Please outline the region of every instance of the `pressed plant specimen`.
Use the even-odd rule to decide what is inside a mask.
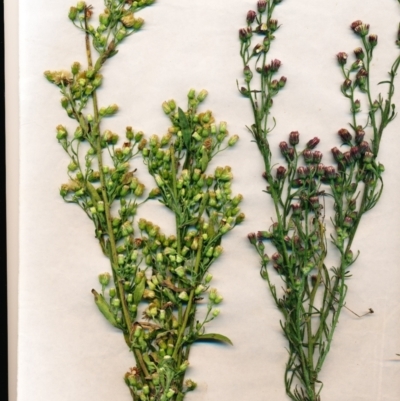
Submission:
[[[249,234],[249,240],[261,257],[261,276],[265,279],[277,307],[283,315],[281,326],[288,343],[288,359],[285,370],[284,381],[287,395],[294,401],[316,401],[321,399],[322,384],[318,376],[329,352],[340,314],[345,304],[350,267],[354,264],[358,256],[353,253],[352,245],[363,215],[377,204],[383,189],[382,174],[385,168],[378,161],[379,149],[384,129],[395,118],[395,105],[391,103],[394,91],[394,81],[400,62],[400,56],[393,63],[387,80],[382,83],[388,86],[387,96],[374,96],[370,83],[371,62],[378,39],[376,35],[369,33],[369,25],[359,21],[352,22],[351,28],[360,40],[360,47],[354,50],[355,60],[347,67],[348,55],[343,52],[336,55],[344,78],[341,91],[349,103],[352,118],[348,128],[340,128],[337,135],[343,149],[331,148],[335,165],[322,165],[322,153],[315,149],[320,141],[317,137],[310,139],[304,146],[300,146],[300,136],[298,132],[291,132],[287,141],[280,142],[279,147],[286,164],[276,167],[268,137],[275,125],[271,125],[270,116],[273,99],[286,84],[286,77],[275,78],[282,63],[278,59],[266,60],[275,34],[279,26],[277,20],[273,19],[273,10],[282,0],[260,0],[257,4],[257,11],[249,11],[247,15],[247,27],[239,30],[241,57],[243,61],[244,85],[239,89],[243,96],[249,99],[253,113],[254,121],[248,128],[254,139],[263,160],[265,171],[263,175],[267,184],[266,191],[272,200],[275,212],[272,225],[257,233]],[[326,264],[329,240],[333,243],[332,250],[337,257],[336,265],[330,269]],[[282,291],[278,290],[270,276],[274,270],[282,281]],[[276,250],[270,257],[266,253],[266,241]],[[328,198],[333,200],[333,211],[327,210]],[[369,111],[362,113],[361,106],[364,102]],[[325,213],[331,213],[330,222],[325,219]],[[260,43],[254,43],[255,37],[261,38]]]
[[[97,307],[111,325],[122,332],[125,342],[135,358],[136,366],[130,369],[124,378],[133,400],[182,400],[187,392],[197,386],[192,380],[184,380],[191,344],[196,341],[217,341],[230,343],[229,339],[221,334],[205,333],[205,325],[220,313],[216,307],[223,299],[215,289],[209,289],[212,277],[208,270],[213,261],[222,253],[221,238],[245,217],[238,208],[242,196],[231,196],[232,174],[229,167],[217,168],[212,175],[206,172],[209,162],[222,149],[236,144],[237,136],[228,137],[226,122],[216,126],[211,112],[197,113],[197,105],[205,99],[207,92],[189,92],[189,108],[187,112],[177,109],[174,101],[165,102],[162,109],[169,114],[173,125],[161,139],[156,136],[151,137],[148,144],[142,133],[127,127],[122,145],[118,145],[119,136],[108,129],[101,130],[102,119],[114,116],[118,110],[118,105],[100,106],[96,92],[102,83],[101,69],[106,61],[115,55],[120,42],[140,29],[144,21],[136,16],[137,11],[152,4],[154,0],[105,0],[105,10],[99,17],[99,24],[96,29],[90,22],[93,12],[92,7],[81,1],[69,10],[69,18],[83,33],[87,59],[87,67],[75,61],[69,71],[45,71],[46,78],[58,87],[62,95],[61,104],[67,115],[78,124],[72,136],[63,125],[57,126],[57,140],[70,158],[68,169],[69,182],[61,186],[60,194],[66,202],[78,205],[93,222],[96,236],[103,252],[110,262],[110,272],[98,275],[102,291],[91,290]],[[176,215],[176,235],[165,236],[158,226],[143,219],[139,220],[140,237],[135,237],[135,217],[139,205],[138,200],[144,193],[145,187],[138,179],[129,162],[141,152],[157,185],[145,199],[158,199]],[[202,318],[196,317],[196,308],[206,294],[208,301]]]
[[[235,135],[227,139],[228,132],[226,122],[221,122],[217,128],[212,112],[197,113],[197,105],[205,99],[206,92],[202,91],[196,96],[193,89],[188,93],[189,103],[187,112],[177,108],[173,100],[163,103],[163,109],[170,117],[172,125],[164,136],[153,135],[142,152],[146,164],[157,185],[153,192],[165,206],[173,212],[176,222],[174,235],[168,236],[160,232],[160,227],[144,219],[139,220],[139,228],[141,232],[140,247],[146,266],[147,281],[143,271],[138,273],[142,280],[143,298],[148,304],[143,314],[145,320],[134,324],[132,347],[140,352],[145,363],[148,375],[135,368],[124,377],[133,394],[146,386],[151,387],[147,390],[148,400],[182,400],[187,392],[193,390],[197,385],[191,380],[184,381],[184,373],[189,364],[189,352],[194,341],[215,341],[232,344],[228,338],[220,334],[205,333],[205,325],[219,315],[219,311],[216,307],[223,299],[215,288],[210,288],[211,275],[208,271],[211,265],[222,253],[221,238],[245,218],[238,206],[242,199],[241,195],[233,196],[231,188],[232,174],[230,167],[217,167],[211,175],[208,171],[208,165],[216,154],[228,146],[233,146],[239,138]],[[201,318],[195,313],[205,295],[209,299]]]

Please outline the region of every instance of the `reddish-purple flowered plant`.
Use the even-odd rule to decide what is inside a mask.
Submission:
[[[350,267],[356,260],[351,247],[362,216],[375,206],[381,195],[383,167],[377,160],[382,133],[395,116],[392,100],[394,89],[394,79],[400,63],[400,58],[396,59],[389,74],[387,98],[372,96],[369,80],[373,51],[377,43],[377,36],[369,34],[369,25],[358,20],[351,24],[351,28],[361,41],[361,45],[354,50],[355,59],[347,66],[349,55],[344,52],[337,53],[337,60],[345,78],[340,91],[349,99],[352,119],[348,129],[340,128],[337,132],[338,136],[332,135],[332,142],[340,138],[341,146],[332,147],[330,158],[334,160],[334,165],[323,165],[323,154],[316,149],[320,141],[317,136],[300,145],[300,135],[296,130],[289,134],[288,143],[284,140],[279,143],[279,150],[287,164],[276,167],[272,159],[275,150],[270,147],[269,134],[275,126],[275,119],[272,128],[270,122],[273,99],[286,84],[286,77],[275,78],[282,64],[278,59],[268,60],[268,55],[278,24],[272,17],[275,6],[281,1],[270,0],[257,2],[257,11],[248,11],[246,37],[241,41],[240,50],[244,70],[244,86],[239,90],[251,103],[254,119],[249,128],[261,154],[265,169],[263,176],[267,182],[266,191],[271,197],[276,213],[270,228],[248,236],[250,241],[260,255],[262,277],[266,280],[276,305],[283,315],[281,326],[288,341],[289,356],[284,377],[286,392],[291,399],[297,401],[320,401],[322,385],[319,375],[330,348],[341,310],[344,306]],[[328,252],[326,230],[331,231],[331,241],[338,251],[340,256],[335,267],[329,270],[325,263]],[[276,287],[270,279],[270,263],[284,283]],[[270,258],[265,252],[265,241],[269,241],[276,250]],[[366,97],[367,111],[363,116],[360,102],[361,97]],[[327,196],[335,203],[332,211],[328,209]],[[325,219],[325,213],[330,213],[331,220]],[[400,30],[396,42],[400,47]]]

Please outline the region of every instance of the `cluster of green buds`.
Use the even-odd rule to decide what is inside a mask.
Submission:
[[[181,109],[177,109],[174,101],[164,102],[163,108],[169,116],[172,124],[167,133],[160,138],[156,135],[152,136],[142,153],[150,173],[154,178],[160,193],[160,201],[176,214],[177,226],[183,229],[178,241],[181,247],[196,252],[201,240],[206,258],[211,262],[219,244],[221,237],[244,219],[244,215],[240,211],[239,205],[242,195],[232,196],[231,184],[233,177],[230,167],[217,167],[212,175],[207,173],[208,164],[216,154],[222,150],[235,144],[238,139],[237,135],[229,136],[226,123],[222,122],[217,126],[211,111],[196,114],[198,102],[204,100],[206,92],[202,90],[196,98],[194,90],[188,93],[189,107],[186,113]],[[187,229],[194,227],[197,233],[193,238],[187,239]],[[209,268],[206,263],[204,269]]]
[[[106,59],[116,54],[115,48],[117,44],[136,31],[140,30],[144,23],[144,19],[135,17],[134,13],[147,6],[149,6],[155,2],[155,0],[141,0],[137,1],[125,0],[105,0],[105,7],[104,12],[99,15],[99,23],[97,28],[87,22],[92,18],[92,7],[87,5],[84,1],[79,1],[75,7],[71,7],[68,15],[70,20],[77,26],[89,34],[92,38],[94,48],[100,53],[108,53]]]
[[[195,388],[196,384],[190,380],[184,382],[185,371],[189,365],[188,358],[191,344],[198,340],[211,340],[231,343],[228,339],[222,335],[205,333],[204,325],[218,316],[219,311],[215,306],[223,300],[215,289],[209,288],[212,277],[209,273],[201,277],[199,273],[195,274],[195,261],[188,258],[188,249],[178,254],[178,244],[176,236],[172,235],[168,237],[161,233],[159,227],[144,219],[139,219],[139,228],[141,232],[140,243],[140,251],[146,265],[146,276],[143,270],[136,274],[139,283],[136,295],[146,304],[143,310],[143,320],[134,322],[130,347],[139,354],[145,368],[134,368],[126,374],[125,381],[134,395],[134,399],[147,400],[182,400],[185,394]],[[207,313],[202,322],[195,321],[196,306],[208,293]],[[189,233],[193,243],[194,234]],[[216,251],[214,259],[219,255]]]
[[[208,271],[211,265],[223,252],[221,241],[222,237],[245,218],[238,206],[242,199],[241,195],[233,196],[231,188],[232,174],[230,167],[217,167],[212,175],[206,171],[210,161],[220,151],[235,144],[237,136],[228,137],[226,122],[216,126],[212,112],[196,113],[197,107],[205,98],[208,92],[202,90],[198,95],[192,89],[188,95],[189,108],[186,113],[171,100],[163,104],[163,110],[171,118],[172,126],[162,138],[153,135],[141,152],[150,173],[154,178],[158,189],[151,191],[174,213],[176,221],[175,234],[167,236],[160,231],[160,227],[144,219],[139,219],[140,241],[140,253],[146,266],[146,276],[143,276],[142,299],[146,304],[143,313],[143,320],[135,323],[131,344],[132,348],[144,363],[126,374],[126,381],[135,399],[146,400],[182,400],[187,392],[195,388],[196,384],[190,380],[184,380],[191,345],[198,340],[218,341],[230,344],[230,339],[220,334],[206,333],[204,326],[219,315],[217,307],[222,301],[222,296],[210,284],[212,276]],[[195,317],[197,306],[204,298],[208,299],[206,313],[202,321]]]

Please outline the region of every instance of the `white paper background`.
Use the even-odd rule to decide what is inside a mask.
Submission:
[[[247,10],[255,7],[256,2],[247,0],[161,0],[140,14],[146,21],[145,29],[121,45],[119,54],[103,67],[104,85],[99,95],[100,104],[118,103],[122,111],[106,123],[115,132],[122,133],[128,124],[148,134],[164,133],[169,124],[160,107],[161,102],[173,97],[184,107],[188,88],[207,89],[210,94],[203,107],[212,109],[217,119],[228,121],[230,132],[239,134],[241,139],[237,146],[214,160],[219,165],[231,165],[235,176],[234,191],[245,196],[242,208],[248,219],[225,238],[223,256],[212,268],[214,284],[223,295],[222,315],[210,325],[209,331],[223,333],[232,339],[234,347],[201,344],[194,347],[188,376],[199,382],[199,388],[187,398],[192,401],[287,399],[283,386],[283,372],[287,354],[279,323],[280,317],[258,272],[258,258],[246,240],[246,233],[269,227],[273,213],[268,196],[263,194],[262,165],[256,149],[244,127],[252,121],[248,102],[237,93],[236,79],[242,80],[237,30],[244,25]],[[92,224],[77,207],[64,204],[57,189],[66,179],[66,157],[55,139],[55,126],[61,123],[73,127],[60,106],[58,90],[44,79],[43,70],[68,69],[74,60],[84,62],[83,35],[66,19],[71,0],[37,0],[33,2],[20,0],[20,174],[18,378],[18,401],[129,400],[130,396],[122,380],[123,374],[134,363],[120,334],[107,324],[94,305],[90,290],[97,285],[97,275],[109,268],[94,238]],[[323,401],[346,400],[394,401],[399,399],[400,389],[400,339],[399,248],[398,244],[400,180],[399,136],[400,118],[385,131],[379,159],[386,165],[384,194],[378,205],[362,222],[353,248],[362,254],[353,268],[346,305],[360,313],[373,307],[376,314],[359,319],[344,309],[331,351],[320,377],[325,384],[322,395]],[[270,55],[282,60],[281,73],[288,77],[288,84],[276,99],[273,113],[279,123],[270,140],[276,145],[294,130],[300,131],[303,141],[319,135],[322,151],[338,145],[337,131],[349,122],[348,104],[338,89],[342,79],[335,56],[338,51],[351,52],[358,44],[348,25],[359,18],[371,24],[371,32],[379,34],[379,43],[374,59],[375,82],[383,80],[398,52],[394,43],[400,11],[395,0],[340,0],[328,2],[284,0],[277,8],[275,16],[282,25]],[[171,215],[154,204],[140,210],[140,215],[158,222],[167,233],[172,233]],[[152,186],[139,159],[136,165],[143,179]],[[92,0],[96,13],[102,10],[102,1]],[[400,107],[400,80],[395,103]],[[328,165],[330,155],[323,159]]]

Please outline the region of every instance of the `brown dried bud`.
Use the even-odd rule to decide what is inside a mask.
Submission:
[[[348,56],[347,53],[343,52],[339,52],[337,55],[337,59],[340,65],[342,65],[342,66],[346,64]]]
[[[243,28],[239,30],[239,37],[242,42],[247,42],[251,37],[251,28],[249,27],[247,28]]]
[[[314,151],[313,154],[313,163],[317,163],[316,164],[321,162],[323,155],[320,151]]]
[[[297,172],[298,178],[303,179],[307,177],[309,172],[308,168],[306,167],[300,166],[299,168],[298,166]]]
[[[354,161],[354,159],[350,151],[348,151],[343,154],[343,155],[347,165],[351,165]]]
[[[267,4],[268,3],[264,0],[259,0],[257,4],[257,8],[259,13],[261,13],[265,12]]]
[[[352,81],[350,79],[346,79],[343,83],[342,86],[342,90],[346,91],[348,89],[351,87]]]
[[[279,87],[282,88],[286,85],[287,79],[285,76],[282,76],[279,81]]]
[[[319,144],[320,140],[318,137],[314,137],[314,138],[308,141],[306,145],[307,148],[309,149],[313,149]]]
[[[279,69],[281,65],[281,61],[277,59],[273,59],[275,60],[272,60],[270,66],[270,70],[273,72],[277,72]]]
[[[325,174],[328,179],[332,179],[336,178],[336,171],[334,167],[330,166],[326,166],[325,169]]]
[[[378,37],[378,36],[374,34],[370,34],[372,35],[369,35],[368,40],[371,46],[374,47],[377,45]]]
[[[254,10],[249,10],[247,14],[246,21],[247,19],[248,24],[249,24],[253,23],[255,19],[257,14],[256,13]]]
[[[316,173],[319,176],[323,176],[325,172],[325,166],[321,163],[320,162],[317,166]]]
[[[282,155],[285,156],[287,155],[289,150],[289,147],[287,143],[288,142],[282,141],[279,145]]]
[[[293,146],[297,145],[299,142],[299,133],[298,131],[294,131],[290,133],[289,138],[289,143]]]
[[[316,210],[320,209],[320,205],[318,196],[313,196],[309,198],[309,200],[311,207],[315,210]]]
[[[250,242],[252,245],[256,245],[257,242],[256,235],[255,233],[249,233],[248,236],[248,238]]]
[[[270,19],[268,22],[268,26],[271,31],[271,32],[275,32],[278,28],[278,21],[275,19]]]
[[[365,131],[363,130],[361,126],[357,126],[356,130],[355,141],[358,145],[359,144],[363,141],[365,135]]]
[[[286,156],[288,160],[293,161],[295,157],[295,152],[294,148],[289,148],[288,152]]]
[[[281,166],[280,166],[277,168],[276,177],[278,180],[283,180],[285,178],[286,172],[287,171],[285,167]]]
[[[313,161],[313,155],[311,150],[307,149],[305,151],[304,149],[303,155],[305,162],[305,163],[309,164],[307,163],[312,163]]]
[[[343,128],[338,131],[338,134],[341,138],[343,142],[347,144],[351,142],[352,138],[352,136],[347,129],[346,129]]]
[[[342,161],[344,157],[343,153],[336,147],[335,147],[331,149],[331,151],[334,157],[335,161],[339,162],[338,163]]]
[[[357,20],[355,21],[351,24],[351,28],[353,31],[360,25],[362,25],[362,21],[361,20]]]
[[[293,216],[297,216],[301,215],[301,205],[298,203],[296,203],[291,205],[292,209],[292,214]]]
[[[352,148],[351,146],[350,153],[351,155],[354,160],[358,160],[361,156],[360,151],[358,147],[359,146],[353,146]]]
[[[363,49],[360,47],[359,47],[354,50],[354,53],[357,59],[362,60],[364,59],[365,55]]]
[[[371,150],[368,142],[366,141],[362,141],[359,145],[359,150],[362,155],[366,153],[366,152],[370,152]]]

